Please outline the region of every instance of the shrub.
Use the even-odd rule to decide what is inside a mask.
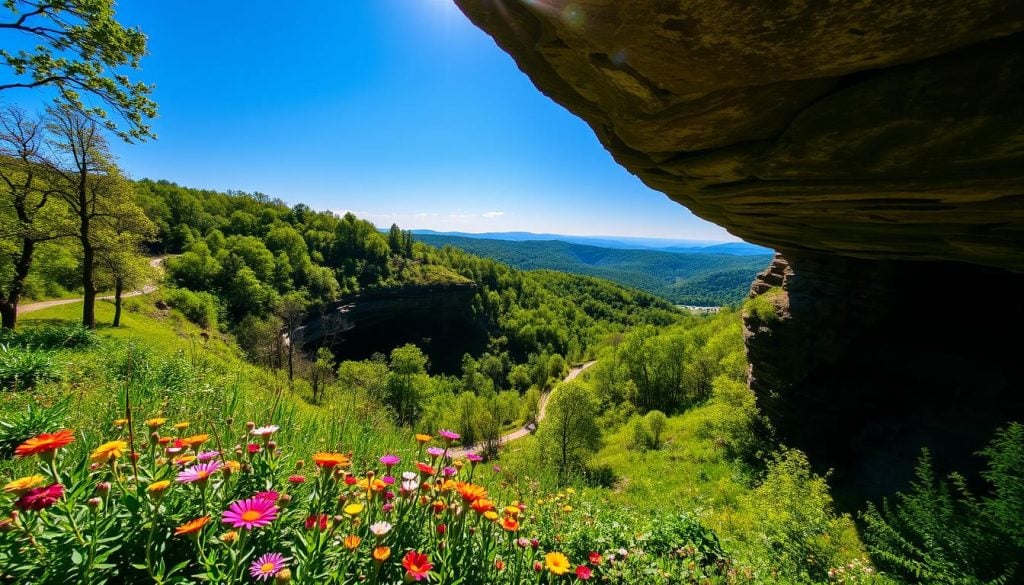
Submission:
[[[41,382],[57,379],[57,368],[51,351],[43,350],[5,346],[0,346],[0,389],[15,390],[22,390],[29,389]]]
[[[744,314],[752,316],[762,322],[769,323],[779,320],[779,316],[777,312],[776,301],[784,292],[780,287],[774,287],[761,294],[744,302],[743,309]]]
[[[908,492],[896,494],[895,502],[883,501],[881,507],[870,505],[863,516],[869,550],[879,566],[908,579],[949,585],[1020,582],[1024,575],[1024,521],[1024,425],[1015,423],[997,432],[995,438],[982,453],[988,460],[987,470],[982,474],[992,488],[988,496],[979,497],[972,493],[961,475],[953,473],[944,481],[936,478],[928,452],[924,450],[916,469],[916,478]]]
[[[182,313],[188,320],[205,329],[212,329],[216,327],[218,320],[219,302],[216,296],[207,292],[197,292],[180,288],[168,288],[163,294],[170,305]]]
[[[6,330],[0,335],[0,339],[9,346],[32,347],[39,349],[78,349],[90,347],[98,343],[99,339],[95,332],[79,324],[63,323],[62,324],[50,325],[20,329],[15,332]]]

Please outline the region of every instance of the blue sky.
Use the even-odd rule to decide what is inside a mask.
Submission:
[[[477,232],[518,230],[588,235],[623,235],[726,240],[736,239],[647,187],[614,162],[584,123],[541,94],[489,37],[474,27],[448,0],[348,0],[324,2],[210,2],[188,8],[174,2],[120,1],[119,21],[140,27],[150,36],[150,53],[137,77],[155,85],[161,116],[152,124],[160,139],[140,145],[113,144],[122,165],[134,178],[164,178],[188,186],[265,192],[291,203],[304,202],[318,209],[351,210],[383,227],[395,221],[404,227]]]

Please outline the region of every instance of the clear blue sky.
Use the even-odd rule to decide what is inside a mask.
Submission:
[[[395,221],[404,227],[477,232],[518,230],[591,235],[620,235],[729,240],[736,239],[647,187],[614,162],[583,122],[541,94],[489,37],[472,25],[448,0],[348,0],[321,2],[209,2],[198,4],[121,0],[118,20],[139,27],[150,36],[150,53],[137,77],[154,84],[161,115],[153,125],[160,139],[138,146],[114,145],[123,167],[135,178],[164,178],[188,186],[265,192],[291,203],[304,202],[318,209],[351,210],[383,227]]]

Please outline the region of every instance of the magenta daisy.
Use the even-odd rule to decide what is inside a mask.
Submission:
[[[442,429],[438,431],[438,435],[447,441],[454,441],[460,439],[461,436],[459,434],[447,429]]]
[[[188,468],[179,473],[176,478],[179,483],[196,483],[202,486],[206,484],[210,477],[222,467],[219,461],[211,461],[206,463],[199,463]]]
[[[14,504],[18,509],[38,511],[49,507],[56,503],[64,494],[64,486],[61,484],[54,484],[44,487],[34,488],[22,494]]]
[[[387,454],[379,458],[380,463],[386,466],[389,471],[393,466],[398,464],[402,460],[396,455],[391,454]]]
[[[266,526],[276,519],[278,514],[278,507],[272,502],[258,497],[232,502],[222,516],[222,522],[230,525],[234,528],[254,529]]]
[[[254,561],[250,567],[250,574],[255,580],[266,581],[274,576],[287,566],[285,557],[279,553],[266,553]]]
[[[427,449],[428,455],[432,458],[437,458],[444,454],[444,449],[437,447],[431,447]]]
[[[479,462],[483,461],[483,457],[476,453],[469,453],[466,455],[466,459],[473,464],[479,463]]]
[[[202,463],[208,462],[218,457],[219,457],[220,453],[215,450],[211,451],[207,451],[201,452],[197,455],[197,460]]]

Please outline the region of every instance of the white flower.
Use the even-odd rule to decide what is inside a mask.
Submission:
[[[267,425],[269,426],[264,426],[253,429],[250,433],[254,436],[264,436],[269,435],[279,430],[279,427],[276,425]]]
[[[404,480],[401,485],[401,488],[404,492],[409,493],[415,492],[418,489],[420,484],[417,480],[413,479],[414,480]]]
[[[370,531],[378,538],[382,537],[388,533],[392,528],[392,524],[388,522],[384,521],[380,521],[373,524],[369,527]]]
[[[402,476],[403,480],[414,480],[418,479],[418,477],[417,473],[411,471],[407,471],[402,473]]]

